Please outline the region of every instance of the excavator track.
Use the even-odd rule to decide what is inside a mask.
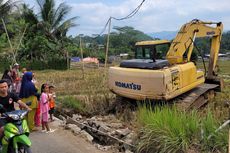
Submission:
[[[175,104],[177,108],[183,110],[188,111],[193,109],[197,110],[199,109],[206,104],[210,99],[214,98],[215,93],[215,89],[216,89],[220,86],[215,84],[210,84],[206,83],[199,86],[188,92],[183,94],[175,99],[176,103]]]
[[[167,104],[175,106],[177,109],[183,111],[198,110],[200,109],[208,103],[208,101],[209,101],[215,97],[215,94],[218,89],[220,85],[216,84],[213,84],[205,83],[175,98],[168,101],[163,101],[147,100],[142,102],[145,103],[150,104],[151,107],[153,107],[157,105],[162,106],[166,104],[167,106]],[[127,118],[128,114],[124,112],[131,111],[135,111],[138,105],[136,100],[133,100],[128,98],[122,97],[117,95],[116,100],[113,107],[115,110],[116,114],[127,114],[125,115]]]
[[[215,95],[216,89],[220,86],[216,84],[211,84],[205,83],[183,94],[178,97],[167,102],[157,101],[152,101],[151,106],[159,105],[161,106],[165,104],[169,104],[169,105],[173,104],[176,108],[182,111],[198,110],[203,106],[207,104],[209,100],[213,99]],[[131,111],[135,111],[138,105],[136,100],[132,100],[124,97],[118,96],[117,95],[115,104],[114,106],[116,114],[124,114],[127,110]],[[148,102],[146,103],[149,104],[150,104],[151,100],[149,102],[148,100],[142,103]]]

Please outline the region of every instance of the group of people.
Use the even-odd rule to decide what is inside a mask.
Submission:
[[[7,111],[11,111],[15,110],[14,102],[19,103],[19,108],[23,108],[29,110],[29,112],[26,118],[30,131],[35,131],[39,130],[38,127],[42,126],[42,132],[46,132],[49,133],[55,131],[49,128],[49,117],[51,122],[54,120],[53,117],[55,102],[56,95],[54,91],[54,86],[46,84],[42,84],[41,89],[41,93],[39,94],[37,85],[37,81],[35,80],[34,73],[26,70],[25,68],[22,69],[22,73],[20,73],[19,68],[19,64],[16,63],[12,70],[6,70],[3,76],[1,81],[0,79],[0,102]],[[4,129],[0,128],[0,137],[3,130]],[[3,125],[0,120],[0,127],[5,126]]]
[[[19,64],[17,63],[15,63],[12,68],[13,69],[8,70],[10,69],[6,69],[3,74],[2,79],[6,80],[9,88],[10,93],[11,92],[15,92],[13,93],[19,94],[20,90],[20,87],[21,83],[20,85],[21,81],[20,83],[23,74],[24,74],[25,71],[26,73],[26,68],[24,68],[22,69],[22,73],[20,73],[19,68]]]

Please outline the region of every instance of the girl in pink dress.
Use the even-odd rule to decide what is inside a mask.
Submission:
[[[51,132],[55,132],[49,128],[48,122],[49,106],[49,98],[48,91],[49,93],[49,88],[48,84],[42,84],[41,89],[40,105],[41,113],[42,130],[43,132],[47,131],[47,133]]]

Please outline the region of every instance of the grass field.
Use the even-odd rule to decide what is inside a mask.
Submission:
[[[230,60],[219,60],[217,64],[218,66],[218,74],[223,75],[229,75],[230,77]],[[198,69],[199,68],[203,69],[203,63],[201,61],[197,62]],[[205,62],[206,68],[208,68],[208,62]]]
[[[65,107],[71,108],[79,112],[87,112],[93,114],[104,114],[106,109],[112,104],[116,96],[110,92],[107,85],[107,76],[103,67],[98,69],[85,69],[84,78],[83,77],[82,70],[79,69],[75,70],[71,70],[61,71],[53,70],[35,71],[36,78],[38,82],[39,89],[42,83],[46,83],[54,85],[56,90],[57,95],[59,104]],[[204,117],[211,112],[213,119],[218,121],[218,125],[229,119],[229,112],[230,108],[225,104],[230,103],[230,60],[226,61],[219,61],[218,63],[219,67],[218,74],[224,78],[225,84],[225,88],[221,93],[217,93],[215,98],[211,101],[209,103],[203,110],[198,113]],[[190,139],[182,144],[185,149],[189,149],[186,145],[190,143]],[[151,134],[152,130],[148,131],[141,131],[144,137],[144,132],[147,132],[147,134]],[[198,67],[202,69],[202,62],[197,62]],[[185,132],[183,138],[187,139]],[[177,132],[176,127],[172,132]],[[203,147],[210,147],[205,144]],[[212,128],[212,131],[217,128],[218,127]],[[164,134],[173,134],[168,130],[169,133]],[[181,114],[184,115],[186,119],[186,114]],[[216,141],[220,142],[221,139]],[[180,118],[178,116],[178,122]],[[144,120],[143,117],[141,123]],[[146,141],[142,142],[146,144]],[[155,113],[151,115],[156,115]],[[162,141],[167,141],[166,139]],[[215,126],[217,125],[215,122]],[[161,129],[161,127],[158,128]],[[177,138],[180,139],[180,137]],[[179,141],[182,142],[182,140]]]
[[[90,112],[94,110],[95,111],[99,112],[104,110],[104,107],[108,107],[114,99],[115,95],[110,92],[107,85],[107,79],[103,68],[97,69],[85,69],[84,76],[84,80],[81,69],[61,71],[53,70],[35,71],[36,78],[38,82],[38,87],[39,89],[42,83],[48,83],[54,85],[56,88],[56,92],[60,100],[67,99],[71,99],[71,102],[75,100],[81,103],[85,106],[87,106]],[[226,118],[227,114],[224,107],[223,112],[222,110],[222,105],[230,99],[229,94],[230,96],[230,60],[220,61],[218,61],[219,69],[218,73],[224,78],[225,82],[225,88],[222,93],[218,93],[214,101],[209,106],[213,105],[213,109],[221,110],[216,112],[218,116],[225,116],[222,118]],[[203,67],[201,62],[197,62],[197,66],[202,69]],[[208,65],[206,62],[206,66]]]
[[[217,132],[214,131],[222,124],[217,120],[215,119],[213,115],[210,110],[206,115],[201,116],[200,114],[195,111],[187,112],[181,111],[174,107],[171,108],[167,107],[155,107],[152,109],[147,106],[143,106],[139,108],[137,117],[140,124],[140,137],[137,144],[137,152],[141,153],[145,153],[160,152],[165,153],[172,152],[177,153],[200,152],[214,153],[219,152],[226,152],[228,143],[228,128],[225,128]]]
[[[54,85],[56,92],[58,96],[58,101],[65,102],[65,106],[70,106],[70,108],[74,108],[79,109],[79,107],[84,108],[80,110],[86,110],[91,113],[103,113],[105,109],[109,106],[112,100],[115,96],[110,92],[107,86],[107,78],[105,77],[105,73],[103,68],[98,69],[85,69],[84,74],[84,79],[83,77],[82,70],[74,70],[58,71],[54,70],[36,71],[36,78],[39,83],[40,87],[42,83],[46,83]],[[73,104],[73,105],[65,101],[70,101],[73,103],[81,103],[77,105]]]

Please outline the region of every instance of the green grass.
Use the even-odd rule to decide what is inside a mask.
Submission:
[[[158,107],[153,110],[144,106],[140,106],[138,113],[138,121],[142,128],[140,132],[140,138],[137,149],[137,152],[146,153],[157,152],[161,153],[174,152],[186,152],[189,150],[195,150],[199,152],[218,152],[216,151],[224,152],[226,151],[228,142],[228,133],[227,128],[217,133],[213,132],[218,128],[220,124],[214,119],[213,115],[209,112],[207,116],[203,117],[200,117],[197,112],[194,111],[189,113],[179,111],[174,108],[170,108],[166,107],[160,108]],[[212,134],[213,135],[209,140],[208,136]]]
[[[58,101],[57,99],[59,106],[60,104],[62,108],[66,108],[74,110],[75,112],[82,113],[86,112],[86,106],[80,101],[76,98],[72,96],[65,96],[67,97],[58,98]]]
[[[230,60],[218,60],[217,64],[218,66],[218,74],[223,75],[230,75],[230,66],[229,68],[230,64]],[[200,62],[197,62],[197,67],[201,69],[204,69],[202,61],[198,61]],[[208,63],[207,61],[205,62],[206,68],[207,70],[208,68]]]
[[[219,73],[225,75],[230,75],[230,60],[224,60],[226,61],[220,60],[219,60],[217,64],[219,68]]]

